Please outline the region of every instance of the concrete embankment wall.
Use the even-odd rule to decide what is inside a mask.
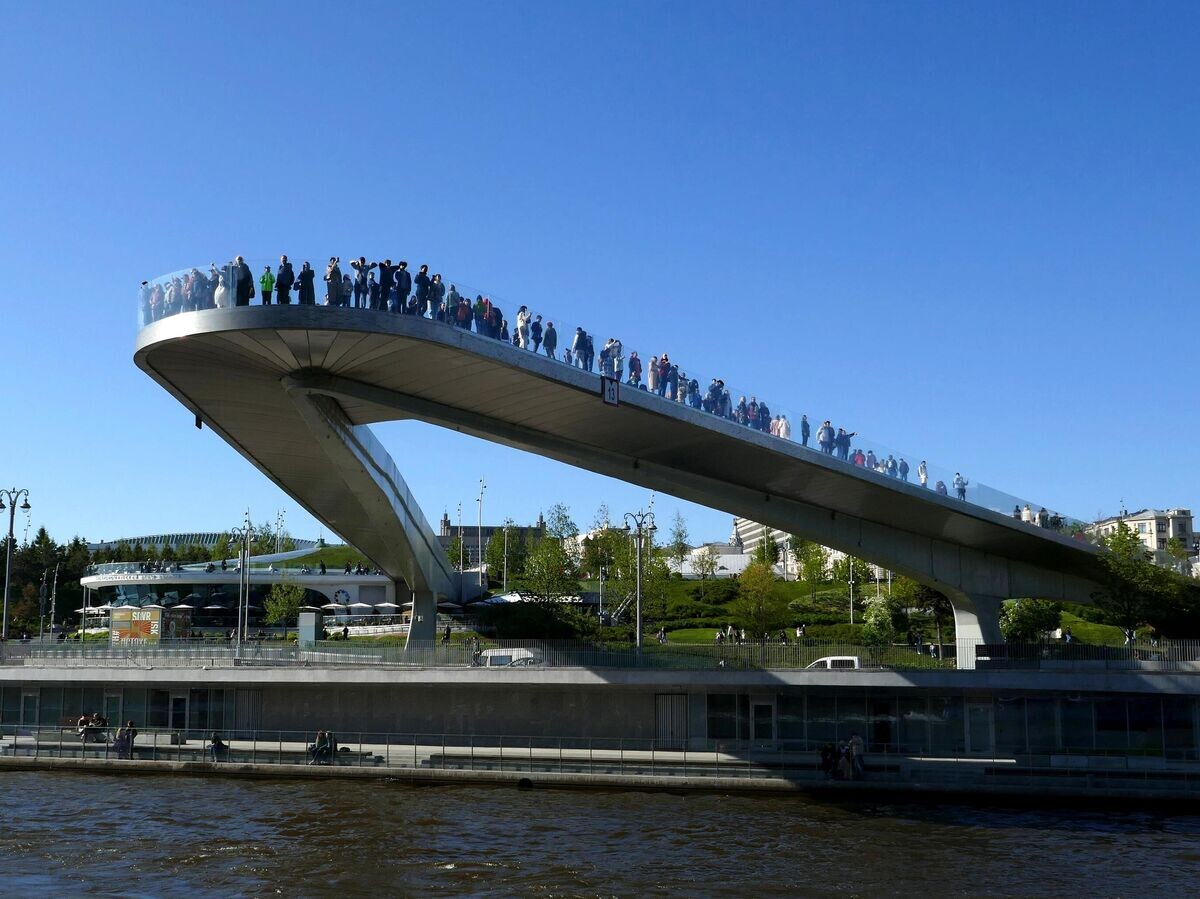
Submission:
[[[44,770],[98,774],[255,778],[266,779],[372,779],[407,785],[458,785],[465,784],[510,786],[516,789],[550,788],[561,789],[611,789],[684,792],[791,793],[865,798],[887,796],[933,798],[966,802],[980,797],[1043,800],[1085,801],[1106,804],[1136,800],[1160,805],[1182,803],[1194,808],[1194,797],[1182,796],[1175,788],[1115,787],[1080,782],[1070,785],[1042,782],[1019,785],[982,783],[968,787],[916,780],[838,781],[814,780],[795,781],[779,778],[560,772],[293,765],[185,761],[31,757],[0,757],[0,771]]]

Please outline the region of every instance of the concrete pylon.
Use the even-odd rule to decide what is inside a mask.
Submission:
[[[437,597],[432,591],[413,591],[412,596],[412,608],[408,637],[405,648],[415,643],[428,645],[436,639]]]
[[[957,654],[957,668],[962,669],[975,669],[975,646],[980,643],[995,644],[1004,642],[999,623],[1000,610],[1004,599],[1000,597],[964,593],[960,591],[945,590],[954,610]]]

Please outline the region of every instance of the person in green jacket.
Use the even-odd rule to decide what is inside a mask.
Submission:
[[[275,282],[275,278],[271,271],[270,266],[266,266],[263,273],[260,277],[260,284],[262,296],[262,305],[269,305],[271,302],[271,298],[273,287]]]

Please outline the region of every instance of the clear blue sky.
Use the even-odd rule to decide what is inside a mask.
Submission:
[[[1,38],[0,247],[3,321],[0,481],[32,488],[34,519],[60,538],[230,527],[248,504],[259,521],[286,507],[292,533],[315,537],[318,525],[132,365],[136,287],[143,278],[240,253],[250,258],[403,257],[503,298],[622,339],[645,355],[662,350],[793,411],[826,418],[1070,514],[1089,517],[1128,506],[1200,505],[1197,341],[1200,226],[1200,7],[1192,3],[459,3],[449,4],[8,4]],[[617,513],[644,504],[646,492],[422,424],[395,424],[378,429],[432,521],[462,500],[469,521],[481,473],[489,480],[485,518],[529,521],[556,499],[568,502],[583,525],[603,500]],[[684,507],[695,539],[727,537],[730,516],[658,498],[660,512]]]

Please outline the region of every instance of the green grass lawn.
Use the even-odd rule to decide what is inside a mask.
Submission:
[[[686,628],[667,632],[669,643],[714,644],[717,628]]]
[[[281,563],[290,569],[305,566],[315,567],[323,560],[329,570],[342,570],[348,561],[352,567],[359,562],[370,564],[363,554],[352,547],[347,545],[336,545],[314,550],[306,555]]]
[[[1124,635],[1120,627],[1089,622],[1065,611],[1061,613],[1060,626],[1065,629],[1069,627],[1075,640],[1090,644],[1112,646],[1124,646]]]

